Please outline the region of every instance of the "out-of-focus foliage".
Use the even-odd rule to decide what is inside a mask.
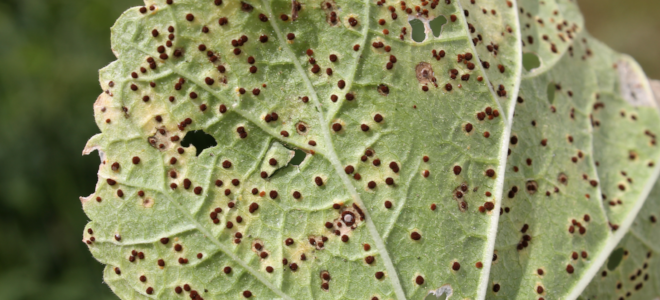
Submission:
[[[88,137],[96,132],[91,104],[99,93],[97,70],[114,59],[110,49],[109,28],[126,7],[140,4],[138,0],[47,0],[2,0],[0,6],[0,127],[5,129],[0,131],[0,237],[3,245],[0,249],[0,299],[117,299],[100,279],[102,268],[88,253],[79,233],[87,220],[80,208],[79,195],[92,193],[99,159],[93,156],[81,157],[81,151]]]

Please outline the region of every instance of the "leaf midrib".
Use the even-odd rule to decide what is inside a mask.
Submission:
[[[311,99],[317,108],[317,112],[326,145],[327,153],[326,157],[333,166],[337,174],[341,179],[346,188],[351,195],[355,203],[364,208],[365,218],[365,222],[376,247],[381,257],[393,287],[396,297],[402,300],[406,299],[406,297],[393,264],[386,247],[371,218],[370,214],[350,180],[345,173],[333,146],[328,124],[325,119],[316,91],[307,75],[289,46],[284,41],[283,36],[276,22],[269,4],[267,0],[261,0],[268,16],[271,24],[278,38],[277,39],[280,44],[293,63],[296,69],[304,81],[307,88],[311,94]],[[360,44],[360,49],[356,56],[358,61],[355,61],[352,79],[357,69],[357,65],[368,36],[368,23],[363,29],[362,35],[364,37]],[[364,0],[365,20],[370,20],[370,4],[369,0]],[[350,80],[349,85],[351,85],[353,80]]]

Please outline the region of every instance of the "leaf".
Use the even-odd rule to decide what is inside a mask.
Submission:
[[[490,18],[476,18],[482,6],[449,1],[427,3],[428,15],[408,15],[401,7],[367,1],[225,1],[159,0],[126,11],[112,29],[112,46],[118,60],[99,72],[104,92],[93,106],[100,133],[89,141],[84,153],[99,150],[102,160],[96,192],[81,201],[90,220],[83,237],[94,257],[107,266],[103,277],[120,299],[179,298],[234,299],[244,297],[264,299],[354,298],[359,299],[421,299],[431,292],[450,291],[455,298],[484,298],[496,229],[510,124],[511,100],[516,98],[521,62],[515,3],[501,1],[489,4]],[[428,22],[441,14],[449,20],[437,38],[427,31],[426,41],[413,42],[408,16]],[[201,130],[214,137],[218,145],[201,151],[179,145],[186,133]],[[282,167],[291,155],[284,147],[309,153],[301,165]],[[485,74],[482,61],[492,64]],[[497,44],[497,54],[487,48]]]
[[[657,181],[647,199],[637,215],[630,228],[607,259],[607,263],[603,265],[581,295],[579,299],[600,299],[604,298],[615,299],[627,298],[632,299],[653,299],[659,295],[660,291],[654,281],[658,276],[657,271],[660,266],[657,253],[660,253],[660,246],[657,239],[657,225],[660,214],[660,187]],[[659,88],[658,81],[650,81],[650,87],[656,103],[658,102]],[[632,85],[645,88],[644,81],[641,85]],[[647,91],[641,95],[650,95]],[[639,72],[634,67],[632,71]]]
[[[479,57],[479,61],[490,80],[490,87],[496,95],[508,119],[512,118],[514,100],[517,98],[522,68],[520,34],[520,29],[516,4],[512,1],[488,1],[484,3],[478,3],[472,0],[459,1],[466,17],[467,25],[475,50]]]
[[[658,174],[656,163],[660,155],[655,143],[655,126],[660,120],[645,79],[638,66],[630,59],[615,53],[590,37],[583,29],[576,5],[571,3],[521,1],[520,23],[531,25],[523,27],[524,52],[536,52],[542,65],[524,74],[514,116],[511,143],[504,188],[503,209],[499,226],[488,298],[523,299],[576,299],[619,241],[636,215]],[[560,27],[563,32],[549,34]],[[636,92],[636,100],[631,95],[631,90]]]
[[[485,298],[577,298],[620,242],[641,258],[639,241],[625,236],[659,174],[655,126],[660,120],[649,82],[632,58],[615,53],[589,36],[576,3],[559,1],[487,1],[462,0],[413,4],[347,1],[257,1],[243,2],[163,0],[127,11],[113,27],[113,50],[119,59],[101,71],[102,94],[95,104],[95,116],[102,133],[90,139],[84,153],[98,150],[102,160],[96,193],[81,200],[90,220],[84,238],[94,256],[106,265],[105,280],[120,298],[175,298],[184,293],[193,298],[354,298],[358,299]],[[180,145],[187,133],[199,130],[211,135],[218,145],[203,150]],[[594,280],[585,295],[609,291]],[[295,152],[307,154],[301,164],[291,162]],[[651,230],[636,234],[644,238]]]
[[[606,264],[604,264],[580,297],[582,299],[656,299],[660,293],[657,283],[658,273],[660,266],[660,245],[657,238],[658,217],[660,216],[660,190],[657,182],[630,229],[616,247],[618,255],[611,255]]]

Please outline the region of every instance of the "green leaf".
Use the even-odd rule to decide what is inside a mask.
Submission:
[[[634,264],[642,262],[643,247],[653,248],[652,226],[629,230],[659,174],[656,128],[660,120],[651,86],[633,59],[616,53],[589,36],[576,3],[561,1],[441,1],[417,3],[357,1],[233,1],[157,0],[126,11],[112,29],[112,46],[118,60],[99,72],[104,92],[93,106],[100,133],[89,141],[83,153],[99,150],[102,160],[96,192],[81,201],[90,220],[83,237],[94,257],[107,266],[103,278],[120,298],[266,299],[530,299],[576,299],[592,281],[584,297],[611,295],[612,284],[593,278],[605,264],[616,270],[632,268],[624,248],[634,250]],[[194,132],[218,143],[183,145]],[[657,204],[648,202],[640,217],[645,219]]]
[[[625,298],[634,299],[651,299],[658,296],[660,292],[657,285],[658,271],[660,264],[658,253],[660,253],[660,243],[657,238],[657,226],[660,215],[660,186],[657,181],[628,231],[615,248],[609,258],[580,296],[580,299],[600,299],[604,298],[617,299]],[[655,97],[655,102],[658,103],[660,92],[660,85],[658,81],[651,81],[650,86]],[[642,95],[650,93],[642,91]],[[642,83],[641,88],[646,86]],[[614,210],[611,214],[617,213]]]
[[[98,150],[102,160],[96,192],[81,201],[90,221],[83,236],[95,258],[107,265],[104,279],[121,299],[196,297],[210,299],[233,299],[250,296],[260,299],[373,299],[421,299],[431,292],[463,298],[484,298],[497,225],[512,107],[521,73],[521,55],[515,4],[499,1],[490,7],[494,12],[487,18],[478,17],[482,8],[467,1],[426,3],[427,14],[406,14],[397,3],[394,16],[388,6],[369,1],[227,1],[159,0],[126,11],[112,29],[112,45],[118,60],[99,72],[104,92],[93,106],[100,133],[89,141],[84,153]],[[218,145],[200,151],[179,145],[186,133],[201,130],[214,137]],[[426,39],[415,43],[408,17],[424,22]],[[433,35],[428,22],[441,15],[448,19],[438,37]],[[292,149],[308,153],[300,166],[288,164]],[[481,60],[491,63],[485,73]]]
[[[606,264],[602,267],[582,294],[579,299],[656,299],[660,293],[660,289],[657,285],[660,267],[660,243],[657,238],[658,222],[660,215],[660,186],[656,183],[647,200],[634,221],[630,229],[615,248],[620,252],[619,257],[610,256]]]
[[[622,237],[640,208],[658,174],[657,163],[660,153],[655,144],[655,128],[660,120],[644,75],[631,59],[615,53],[590,37],[583,29],[576,5],[556,2],[522,1],[520,18],[523,29],[524,52],[536,52],[541,66],[524,74],[514,116],[511,143],[504,188],[503,211],[498,230],[489,298],[520,299],[540,298],[551,299],[575,299],[582,291]],[[553,32],[560,27],[565,29],[560,33]]]

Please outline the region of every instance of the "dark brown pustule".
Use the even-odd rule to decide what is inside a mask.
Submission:
[[[570,264],[569,263],[566,267],[566,269],[567,273],[572,274],[573,274],[574,270],[574,267]]]
[[[344,169],[347,175],[348,174],[352,174],[354,171],[355,170],[353,166],[349,165],[350,166],[345,167],[345,169]]]
[[[371,264],[376,260],[373,256],[369,255],[371,256],[368,256],[364,258],[364,262],[365,262],[370,265]]]
[[[461,270],[460,269],[460,263],[458,262],[454,262],[452,265],[452,270],[457,271]]]
[[[453,170],[454,174],[458,176],[458,174],[459,176],[462,170],[461,166],[456,165],[456,166],[453,167]]]
[[[382,279],[384,277],[384,273],[379,271],[380,272],[376,272],[375,275],[376,279]]]

